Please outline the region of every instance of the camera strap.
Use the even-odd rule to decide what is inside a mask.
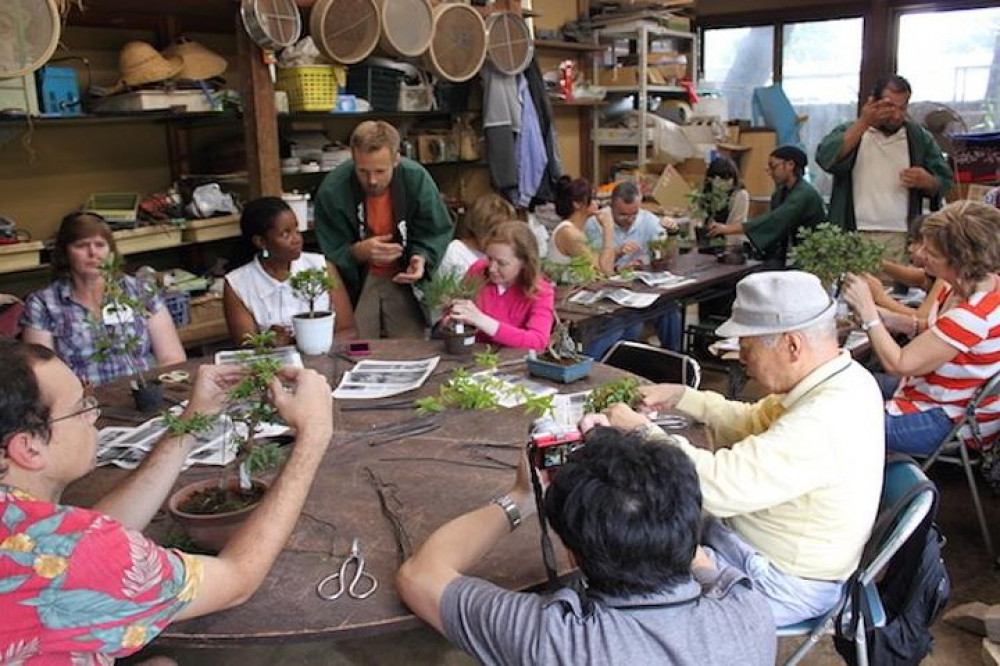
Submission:
[[[540,539],[543,563],[548,578],[550,591],[561,587],[555,565],[555,556],[544,508],[543,491],[538,471],[532,463],[529,467],[533,492],[535,499],[540,528]]]

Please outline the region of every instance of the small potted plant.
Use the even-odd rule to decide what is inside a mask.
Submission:
[[[444,271],[437,274],[423,287],[423,302],[430,313],[431,321],[438,321],[445,316],[452,302],[458,300],[474,300],[483,286],[483,279],[479,277],[462,276],[457,272]],[[470,354],[475,341],[475,332],[472,327],[462,323],[448,320],[439,328],[445,343],[446,352],[453,355],[464,356]]]
[[[111,254],[99,268],[104,280],[104,294],[100,316],[88,315],[87,321],[94,334],[95,346],[94,359],[102,362],[115,356],[124,359],[132,376],[131,391],[138,412],[152,412],[163,405],[163,387],[159,380],[146,378],[144,372],[147,368],[143,356],[144,337],[136,323],[141,319],[148,319],[151,315],[146,303],[155,295],[157,289],[154,281],[136,278],[140,285],[140,294],[134,297],[125,286],[122,256]]]
[[[679,253],[679,248],[676,236],[664,234],[648,242],[648,250],[651,270],[656,271],[667,271],[671,266],[674,259]]]
[[[622,378],[608,382],[592,390],[587,399],[584,406],[584,413],[598,413],[603,411],[614,404],[622,403],[634,408],[638,407],[642,396],[639,391],[639,381],[633,377],[622,377]]]
[[[804,229],[799,232],[799,241],[791,251],[791,263],[797,269],[816,275],[833,298],[838,296],[838,286],[845,273],[877,273],[881,268],[881,260],[885,248],[880,244],[863,238],[856,232],[848,232],[831,223],[824,223],[810,229]],[[846,304],[838,304],[838,336],[842,345],[855,325],[848,315]]]
[[[542,270],[554,284],[562,286],[581,286],[597,281],[601,276],[600,272],[588,256],[582,255],[576,255],[571,257],[569,262],[564,264],[553,262],[547,259],[542,259]]]
[[[253,476],[265,472],[278,465],[284,457],[284,453],[275,442],[257,442],[262,424],[275,421],[277,416],[268,399],[270,383],[280,368],[280,361],[266,355],[273,350],[274,331],[248,336],[247,344],[254,348],[243,359],[247,371],[245,377],[228,391],[223,414],[232,426],[228,437],[223,438],[223,446],[236,452],[234,460],[223,467],[218,478],[193,483],[179,489],[168,500],[168,511],[197,546],[208,551],[219,551],[261,500],[268,487],[267,481]],[[197,433],[214,425],[216,419],[196,414],[187,418],[165,417],[168,429],[179,436]]]
[[[527,354],[526,363],[529,374],[564,383],[570,383],[588,376],[592,367],[592,359],[580,353],[577,344],[571,337],[568,325],[557,318],[547,350],[542,355],[537,355],[532,351]]]
[[[294,293],[300,298],[309,302],[309,311],[293,315],[293,326],[297,348],[305,355],[317,355],[327,353],[333,345],[335,314],[332,310],[316,312],[315,301],[335,287],[335,282],[324,267],[300,270],[291,276],[289,282]]]

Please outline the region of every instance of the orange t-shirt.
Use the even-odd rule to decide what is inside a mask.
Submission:
[[[365,209],[367,225],[372,236],[393,234],[393,225],[394,217],[390,191],[386,191],[383,195],[365,198]],[[398,262],[388,265],[369,264],[369,272],[379,276],[390,277],[395,275],[399,269]]]

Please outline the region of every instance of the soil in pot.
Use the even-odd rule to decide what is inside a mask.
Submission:
[[[137,410],[144,413],[154,411],[160,408],[164,404],[162,383],[158,380],[150,380],[141,385],[137,385],[134,381],[131,391]]]
[[[543,362],[563,366],[571,366],[579,363],[585,360],[584,358],[562,358],[558,359],[553,357],[547,353],[538,355],[537,359]]]
[[[167,506],[170,514],[194,543],[206,552],[219,552],[242,524],[252,513],[267,489],[267,483],[254,479],[252,488],[244,494],[239,489],[235,479],[225,487],[220,489],[217,478],[191,484],[180,489],[169,498]],[[212,507],[221,512],[224,506],[229,507],[228,512],[210,513]]]
[[[472,351],[475,341],[475,331],[472,327],[465,326],[463,332],[458,332],[450,327],[443,328],[441,332],[445,343],[445,349],[448,354],[459,356],[468,356]]]
[[[177,508],[181,511],[198,515],[227,513],[238,511],[259,502],[267,489],[261,484],[253,483],[250,489],[244,490],[236,486],[220,487],[216,485],[202,489],[192,493],[183,501],[179,503]]]

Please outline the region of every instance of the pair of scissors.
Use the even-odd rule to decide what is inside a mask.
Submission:
[[[360,600],[366,599],[376,591],[379,584],[376,578],[365,569],[365,560],[361,552],[359,539],[355,537],[349,554],[345,559],[338,571],[324,578],[317,584],[316,591],[319,597],[325,600],[335,600],[343,596],[345,592],[352,598]],[[331,591],[327,590],[334,581],[339,581],[338,589]],[[348,571],[352,564],[355,566],[354,574],[348,579]],[[360,584],[363,579],[368,582],[365,585],[366,589]]]
[[[188,372],[181,370],[176,370],[169,372],[160,374],[158,377],[159,381],[165,384],[177,384],[189,382],[190,376]]]

